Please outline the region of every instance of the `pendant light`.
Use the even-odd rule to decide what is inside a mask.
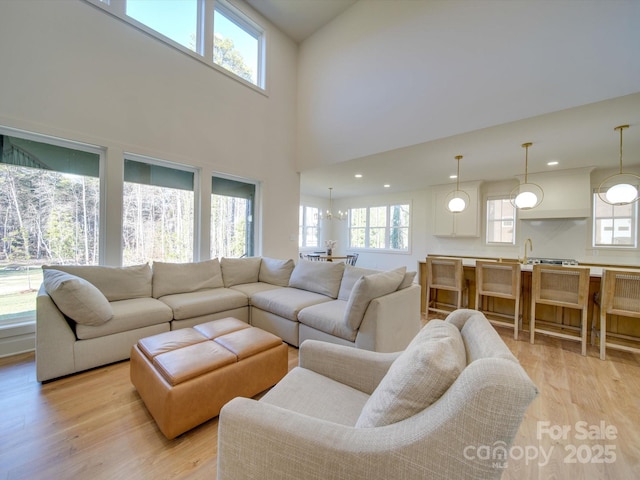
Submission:
[[[345,220],[347,217],[347,213],[339,210],[335,213],[333,212],[332,197],[332,187],[329,187],[329,209],[324,212],[320,212],[319,219],[324,220],[328,220],[330,221],[334,219],[339,220]]]
[[[456,189],[448,194],[445,200],[446,205],[449,212],[454,213],[460,213],[466,209],[470,202],[470,198],[468,194],[464,191],[459,189],[460,171],[460,160],[464,157],[461,155],[454,157],[457,161]]]
[[[639,198],[638,186],[640,183],[640,176],[630,173],[623,173],[623,130],[630,127],[628,125],[622,125],[614,128],[614,131],[620,131],[620,136],[619,159],[620,172],[604,179],[598,188],[598,196],[604,202],[611,205],[625,205],[637,202]]]
[[[526,150],[525,157],[525,166],[524,183],[522,183],[512,190],[510,194],[510,202],[516,209],[527,210],[537,207],[542,202],[544,195],[542,188],[537,184],[528,182],[528,150],[532,143],[528,142],[521,145]]]

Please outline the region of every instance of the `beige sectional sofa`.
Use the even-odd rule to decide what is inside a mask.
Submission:
[[[304,339],[315,339],[381,352],[389,352],[403,350],[420,329],[420,287],[413,283],[415,272],[406,272],[404,268],[382,272],[350,266],[340,263],[281,260],[263,257],[227,258],[190,263],[175,263],[154,262],[152,269],[148,264],[128,267],[82,266],[44,266],[44,283],[37,296],[36,367],[38,381],[44,381],[128,358],[131,348],[140,338],[167,331],[188,327],[224,317],[234,317],[275,334],[291,345],[298,346]]]

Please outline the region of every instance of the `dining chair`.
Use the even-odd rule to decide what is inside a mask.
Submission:
[[[519,263],[512,262],[476,261],[476,286],[475,305],[477,310],[483,312],[489,321],[495,325],[513,328],[514,332],[514,339],[518,340],[518,333],[521,326],[520,301],[521,293],[521,267]],[[491,298],[498,298],[512,300],[514,304],[513,314],[500,313],[488,309]],[[494,317],[504,318],[505,320],[499,320]],[[513,321],[504,321],[509,319]]]
[[[449,313],[455,309],[462,308],[464,294],[468,291],[464,277],[462,259],[456,258],[433,256],[427,256],[426,260],[427,272],[426,300],[427,312]],[[438,290],[453,292],[456,297],[455,303],[449,304],[438,300],[437,296]],[[433,289],[433,297],[431,292]]]
[[[572,340],[578,340],[581,344],[581,354],[586,357],[588,300],[590,269],[586,267],[575,267],[535,264],[533,268],[532,281],[532,292],[530,320],[530,344],[534,343],[536,333]],[[576,327],[563,322],[546,322],[536,320],[536,307],[540,304],[549,305],[562,309],[567,308],[581,310],[580,326]],[[536,326],[537,323],[543,327]]]
[[[607,321],[609,317],[612,323],[618,322],[617,316],[630,317],[640,319],[640,271],[631,271],[604,269],[602,278],[601,289],[600,316],[600,359],[604,361],[606,354],[606,347],[616,349],[640,353],[640,348],[620,343],[607,342],[607,336],[619,338],[624,341],[640,341],[640,337],[607,332]]]

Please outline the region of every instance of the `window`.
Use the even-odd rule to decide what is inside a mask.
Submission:
[[[261,89],[265,89],[264,74],[264,30],[234,6],[225,0],[209,1],[205,0],[86,0],[170,45],[189,53],[199,60]]]
[[[299,248],[314,247],[318,247],[319,245],[320,234],[319,221],[320,209],[315,207],[306,206],[300,205],[299,210]]]
[[[353,249],[365,249],[409,251],[410,208],[408,204],[401,205],[394,205],[354,208],[349,210],[349,247]]]
[[[262,30],[237,11],[233,9],[227,4],[221,2],[216,4],[214,19],[213,62],[255,85],[262,85],[261,79],[262,73],[260,67],[262,63]]]
[[[254,214],[256,185],[240,181],[214,176],[212,180],[211,215],[211,258],[254,256]]]
[[[130,155],[125,159],[124,172],[123,201],[123,263],[127,265],[143,263],[151,261],[184,262],[193,261],[194,231],[194,184],[195,170],[183,169],[150,159]]]
[[[198,21],[198,0],[126,0],[126,15],[167,37],[173,41],[195,52]]]
[[[617,206],[610,205],[600,199],[597,193],[593,193],[593,198],[593,247],[628,247],[632,248],[637,246],[637,203]]]
[[[486,242],[489,244],[507,244],[511,245],[515,244],[515,208],[511,203],[508,198],[488,198],[487,204]]]
[[[99,173],[102,151],[97,148],[35,136],[36,140],[0,134],[0,210],[2,218],[0,225],[0,324],[35,317],[35,302],[37,290],[42,282],[42,264],[81,264],[90,265],[99,263],[100,191]]]

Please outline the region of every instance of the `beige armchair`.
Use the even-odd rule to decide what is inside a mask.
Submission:
[[[352,480],[450,478],[499,478],[506,464],[504,454],[509,448],[530,402],[537,396],[537,389],[482,313],[463,309],[451,313],[445,322],[457,327],[453,332],[461,331],[463,365],[453,382],[432,404],[399,421],[387,418],[384,426],[370,426],[372,416],[388,414],[387,409],[406,413],[417,406],[405,398],[390,402],[387,395],[382,402],[371,402],[381,389],[389,387],[389,378],[398,375],[398,369],[411,370],[411,362],[422,361],[422,349],[416,351],[414,344],[426,326],[403,353],[380,353],[309,340],[303,343],[300,350],[300,364],[259,401],[243,398],[235,398],[223,408],[219,416],[218,480],[264,479],[347,479]],[[402,397],[410,389],[423,382],[440,381],[442,376],[428,367],[421,372],[421,379],[399,378],[407,384],[393,393]],[[477,455],[479,446],[495,451],[495,458],[486,460]],[[435,354],[450,363],[452,357],[442,356],[442,341],[448,344],[448,338],[440,336]],[[406,357],[413,348],[418,357]],[[418,400],[434,392],[424,392]]]

